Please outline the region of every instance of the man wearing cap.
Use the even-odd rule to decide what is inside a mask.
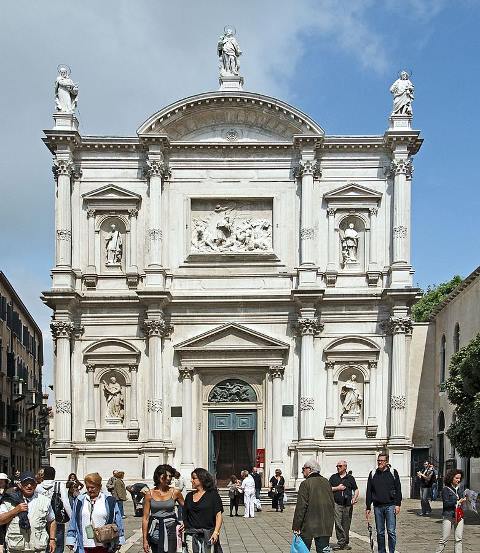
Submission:
[[[303,464],[302,470],[305,480],[300,484],[294,516],[292,524],[292,531],[299,535],[309,550],[314,539],[317,553],[330,552],[329,541],[334,525],[334,501],[332,488],[328,480],[320,475],[320,467],[316,459],[310,459]]]
[[[352,475],[347,473],[347,462],[344,460],[339,460],[336,465],[337,473],[332,475],[329,480],[333,492],[335,504],[335,527],[337,540],[337,544],[332,547],[333,550],[351,550],[349,543],[349,532],[352,518],[353,506],[358,501],[359,491],[355,480]]]
[[[4,500],[0,506],[0,525],[8,525],[5,541],[9,552],[14,551],[22,551],[28,553],[43,553],[47,550],[54,553],[56,541],[55,537],[56,531],[55,517],[51,505],[51,500],[46,496],[36,494],[36,488],[37,484],[33,472],[25,471],[19,477],[19,492],[4,495]]]

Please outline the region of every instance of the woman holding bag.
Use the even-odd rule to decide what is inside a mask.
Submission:
[[[280,469],[276,469],[275,474],[270,480],[270,489],[272,500],[272,509],[274,509],[278,512],[279,508],[282,513],[284,509],[284,501],[283,503],[285,488],[285,480]]]
[[[463,476],[463,471],[456,469],[452,469],[447,472],[444,481],[444,486],[441,493],[443,502],[442,520],[442,536],[436,549],[436,553],[442,553],[444,550],[452,529],[454,527],[454,553],[462,553],[462,544],[464,524],[463,515],[463,505],[466,500],[459,487]]]

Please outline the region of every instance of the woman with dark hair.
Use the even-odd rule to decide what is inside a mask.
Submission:
[[[441,493],[443,502],[443,506],[442,515],[443,519],[442,524],[442,536],[436,549],[436,553],[443,553],[453,525],[454,529],[454,553],[462,553],[462,544],[464,523],[462,506],[466,499],[462,490],[460,492],[460,483],[463,477],[463,471],[456,469],[451,469],[446,474],[444,481],[444,486]]]
[[[240,489],[241,483],[236,476],[237,475],[232,475],[229,482],[227,486],[229,495],[230,503],[230,517],[233,517],[233,509],[235,509],[235,516],[239,516],[238,511],[240,500],[240,493],[241,493]]]
[[[172,478],[176,471],[169,465],[164,464],[157,466],[153,474],[154,488],[145,494],[142,524],[143,544],[144,553],[149,553],[150,549],[155,553],[175,553],[177,550],[177,527],[179,524],[175,511],[175,503],[183,507],[184,501],[183,496],[179,490],[171,486]],[[180,533],[183,529],[183,527],[181,524],[178,529]]]
[[[275,474],[271,477],[270,482],[270,491],[272,495],[272,509],[275,509],[277,513],[279,509],[282,513],[284,509],[284,504],[283,502],[285,490],[285,480],[280,469],[276,469]]]
[[[213,550],[214,553],[222,553],[222,549],[220,545],[219,538],[220,531],[223,521],[223,508],[221,499],[216,488],[214,479],[210,473],[202,468],[196,468],[191,474],[193,491],[188,493],[185,499],[184,510],[186,553],[194,553],[198,551],[209,553]]]

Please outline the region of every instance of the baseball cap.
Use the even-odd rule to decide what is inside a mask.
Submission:
[[[0,472],[0,480],[5,480],[9,481],[10,480],[7,474],[6,474],[2,472],[1,474]]]
[[[28,481],[34,481],[36,484],[36,481],[34,473],[30,471],[25,471],[20,474],[20,478],[19,479],[21,483]]]

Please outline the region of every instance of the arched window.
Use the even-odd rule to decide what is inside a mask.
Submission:
[[[454,353],[458,352],[460,348],[460,330],[459,323],[456,323],[454,331],[453,344]]]
[[[444,381],[445,383],[446,371],[446,340],[445,335],[443,335],[441,340],[440,357],[440,381],[441,385]]]
[[[445,428],[445,417],[443,411],[440,411],[439,415],[438,416],[438,432],[444,432]]]

